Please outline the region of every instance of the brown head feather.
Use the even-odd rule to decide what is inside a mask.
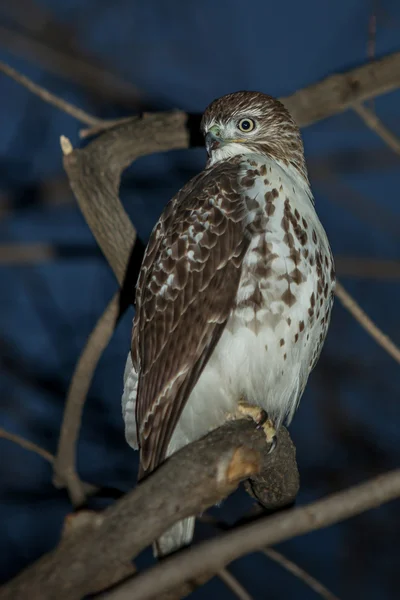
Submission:
[[[265,154],[274,159],[293,166],[299,171],[308,182],[307,172],[304,157],[304,150],[299,128],[290,114],[283,104],[274,97],[260,92],[240,91],[223,96],[215,100],[207,107],[202,118],[201,127],[204,134],[215,124],[226,125],[232,120],[236,122],[243,118],[248,117],[257,120],[257,127],[253,134],[244,143],[257,153]]]

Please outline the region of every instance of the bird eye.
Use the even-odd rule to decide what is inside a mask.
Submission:
[[[255,121],[251,119],[247,118],[243,118],[238,122],[237,126],[239,130],[246,133],[252,131],[255,127]]]

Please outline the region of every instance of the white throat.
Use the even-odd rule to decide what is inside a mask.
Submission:
[[[207,167],[210,167],[221,161],[226,160],[235,156],[240,156],[252,154],[257,156],[258,159],[260,155],[258,154],[252,149],[244,144],[235,142],[231,142],[222,145],[217,149],[213,151],[207,162]],[[286,164],[280,160],[276,160],[269,157],[265,157],[265,162],[267,163],[272,160],[285,173],[292,179],[295,184],[300,186],[304,190],[314,205],[314,201],[309,182],[302,175],[293,165]]]
[[[254,150],[243,144],[235,142],[228,142],[230,143],[223,144],[217,149],[213,151],[207,163],[207,166],[211,166],[220,161],[228,159],[237,156],[248,154],[254,154]]]

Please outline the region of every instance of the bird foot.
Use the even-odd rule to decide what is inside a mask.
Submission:
[[[239,418],[244,416],[252,419],[257,425],[257,429],[263,429],[267,443],[271,446],[268,453],[271,453],[275,448],[277,444],[277,437],[275,428],[272,420],[268,416],[267,412],[261,408],[247,403],[243,401],[239,401],[237,409],[237,414]]]

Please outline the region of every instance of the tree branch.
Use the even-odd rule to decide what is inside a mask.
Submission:
[[[381,259],[335,255],[335,266],[337,274],[341,277],[359,278],[373,280],[392,280],[397,281],[400,277],[400,261],[393,259]]]
[[[292,509],[273,516],[259,519],[255,522],[199,544],[179,554],[166,559],[161,563],[117,587],[113,593],[107,596],[107,600],[121,600],[127,597],[126,593],[129,587],[130,597],[136,600],[147,600],[158,597],[160,593],[173,589],[184,581],[193,579],[204,573],[216,572],[234,560],[265,545],[273,545],[302,534],[328,526],[383,504],[400,496],[400,470],[395,470],[300,508]]]
[[[275,562],[290,572],[301,580],[318,594],[325,600],[340,600],[320,582],[295,563],[279,552],[271,548],[263,548],[259,550],[271,560]],[[209,514],[205,514],[198,518],[201,521],[212,525],[220,531],[228,531],[233,528],[223,521],[220,521]]]
[[[119,188],[122,171],[139,157],[157,152],[189,147],[188,114],[181,112],[167,112],[147,116],[141,119],[135,118],[103,134],[83,149],[66,152],[64,147],[64,167],[68,175],[71,187],[88,224],[120,284],[124,282],[127,267],[136,236],[136,232],[118,197]]]
[[[248,445],[251,424],[242,421],[239,425],[230,423],[175,455],[134,491],[105,512],[95,529],[82,539],[65,540],[58,549],[28,569],[2,590],[1,598],[15,598],[20,594],[42,599],[56,597],[72,600],[101,587],[100,580],[119,566],[129,556],[133,556],[150,543],[177,520],[196,513],[219,500],[233,489],[239,480],[258,471],[262,464],[263,474],[253,479],[250,488],[264,505],[274,507],[284,504],[295,497],[298,487],[298,476],[293,447],[283,429],[277,449],[269,458],[261,450],[249,452]],[[178,111],[134,117],[114,126],[81,150],[74,150],[68,139],[62,138],[64,165],[73,191],[90,228],[122,287],[130,286],[133,297],[133,283],[128,276],[136,232],[120,202],[118,194],[122,171],[136,158],[156,152],[187,147],[201,143],[199,136],[195,137],[199,121],[198,117]],[[348,108],[356,103],[396,88],[400,83],[400,52],[343,74],[332,76],[321,82],[282,99],[300,125],[304,126]],[[187,569],[180,580],[176,571],[162,572],[160,580],[152,581],[154,594],[155,585],[168,589],[190,577],[201,576],[186,557],[194,554],[196,548],[180,557]],[[71,440],[76,440],[84,398],[93,370],[80,389],[72,420],[74,431],[69,437],[70,444],[65,465],[75,463],[74,444]],[[216,555],[221,564],[210,563],[207,554],[197,567],[213,573],[232,560],[223,537]],[[289,520],[293,527],[292,536],[316,527],[314,520],[303,516],[302,529]],[[19,76],[18,80],[46,100],[64,110],[64,106],[54,103],[55,97],[43,95],[41,90],[30,85]],[[239,430],[235,431],[235,446],[228,432],[235,427],[248,428],[242,446],[238,446]],[[86,115],[82,110],[83,121],[94,127],[102,127],[102,120]],[[145,590],[150,574],[136,578],[135,584]],[[288,533],[272,527],[272,534],[285,540]],[[255,536],[245,538],[248,547],[260,540]],[[165,569],[177,559],[173,557],[160,565]],[[83,494],[77,489],[76,499],[80,502]],[[222,484],[217,475],[222,470],[224,475]],[[231,551],[240,552],[234,543]],[[68,114],[77,115],[74,107]],[[107,337],[100,336],[104,345]],[[258,432],[260,444],[263,435]],[[185,478],[179,476],[184,470]]]
[[[99,516],[92,530],[68,538],[60,544],[58,548],[41,559],[0,589],[0,600],[9,600],[29,596],[30,600],[78,600],[95,589],[105,588],[103,578],[111,577],[121,563],[125,564],[128,557],[132,559],[173,524],[183,518],[200,512],[220,501],[235,489],[240,481],[250,477],[255,483],[265,464],[269,469],[271,485],[279,505],[292,502],[297,493],[299,484],[294,447],[286,428],[280,428],[277,449],[269,455],[263,432],[255,428],[253,421],[241,420],[228,423],[173,455],[142,483]],[[271,504],[268,490],[264,490],[260,502]]]
[[[38,242],[27,243],[14,242],[0,245],[0,266],[23,265],[30,265],[63,259],[81,259],[102,258],[101,253],[97,246],[85,244],[60,243],[54,244]]]
[[[11,433],[7,431],[0,427],[0,438],[6,439],[18,445],[27,450],[35,453],[41,456],[45,460],[51,464],[53,464],[54,460],[54,456],[49,452],[36,444],[16,434]]]
[[[294,117],[300,127],[304,127],[350,108],[354,108],[362,102],[397,89],[400,85],[400,51],[386,56],[378,60],[373,60],[361,66],[344,73],[332,75],[317,83],[300,90],[289,96],[280,98]],[[99,119],[88,114],[48,92],[24,76],[2,62],[0,69],[43,99],[92,127],[110,126],[110,121]],[[2,28],[2,32],[5,36],[7,31]]]
[[[339,282],[336,286],[336,295],[344,306],[378,344],[397,362],[400,363],[400,350],[389,337],[378,328],[372,320],[352,297]]]
[[[67,487],[71,501],[74,507],[80,507],[86,500],[85,487],[78,475],[76,468],[76,448],[85,400],[91,384],[95,370],[103,352],[112,336],[120,311],[120,293],[116,292],[104,311],[90,335],[79,359],[72,378],[67,395],[57,453],[54,463],[54,471],[53,482],[56,487]]]
[[[288,97],[280,98],[291,113],[300,127],[304,127],[353,107],[359,103],[397,89],[400,85],[400,52],[396,52],[378,60],[370,61],[362,66],[340,74],[334,74],[319,82],[296,92]]]
[[[201,143],[201,139],[194,137],[199,120],[182,112],[176,111],[156,114],[147,114],[141,119],[134,117],[106,132],[82,149],[64,152],[64,164],[72,188],[88,224],[120,283],[125,275],[134,236],[129,220],[118,198],[118,192],[122,171],[138,157],[156,152],[184,148]],[[320,119],[344,110],[360,100],[394,89],[400,85],[400,52],[343,74],[331,76],[319,83],[282,99],[300,125],[306,126]]]
[[[231,591],[241,600],[252,600],[252,597],[236,578],[232,575],[228,569],[224,568],[217,574],[220,578]]]
[[[324,600],[339,600],[339,598],[334,594],[324,585],[319,581],[298,565],[276,550],[271,548],[265,548],[260,550],[271,560],[277,563],[293,575],[302,581]]]
[[[20,56],[25,60],[36,65],[47,73],[53,73],[59,78],[63,78],[84,88],[94,98],[98,101],[110,104],[115,103],[131,109],[142,104],[140,91],[132,83],[122,80],[115,72],[115,65],[108,68],[101,65],[98,60],[88,55],[82,48],[72,47],[66,40],[66,34],[70,39],[76,36],[73,32],[66,31],[65,26],[57,22],[49,15],[40,14],[39,19],[43,24],[44,19],[49,23],[40,33],[41,37],[47,39],[40,39],[26,31],[26,22],[22,23],[24,29],[0,25],[0,47],[16,56]],[[32,3],[28,10],[23,10],[24,20],[32,18]],[[54,39],[63,39],[63,50],[54,46]],[[35,13],[39,3],[35,3]]]
[[[54,106],[85,124],[92,126],[97,126],[102,124],[103,120],[93,116],[50,92],[46,89],[40,86],[27,77],[1,61],[0,62],[0,71],[7,75],[11,78],[25,87],[34,94],[40,97],[44,101]]]
[[[353,109],[373,132],[375,132],[394,152],[400,155],[400,139],[389,129],[388,129],[374,113],[362,104],[353,105]]]
[[[48,451],[34,443],[16,434],[9,432],[2,428],[0,428],[0,438],[6,439],[23,448],[40,456],[49,463],[53,465],[56,458]],[[83,493],[87,496],[91,495],[99,488],[89,483],[85,482],[81,482]]]

